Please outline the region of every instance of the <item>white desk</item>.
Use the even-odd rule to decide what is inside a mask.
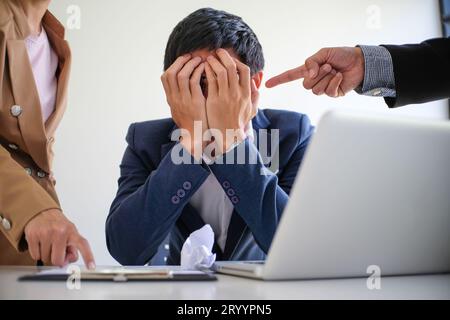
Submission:
[[[381,278],[381,290],[368,290],[366,286],[366,279],[317,280],[301,281],[288,281],[266,282],[235,277],[218,275],[218,281],[208,282],[157,282],[123,283],[81,282],[81,290],[67,290],[65,282],[18,282],[17,277],[35,272],[35,268],[21,268],[0,267],[0,299],[162,299],[225,299],[324,299],[450,299],[450,274],[444,275],[430,275]]]

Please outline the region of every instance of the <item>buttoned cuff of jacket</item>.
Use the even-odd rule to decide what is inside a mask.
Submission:
[[[359,94],[377,97],[396,97],[395,82],[395,77],[394,75],[392,58],[388,50],[381,46],[369,46],[359,45],[363,53],[365,64],[365,71],[363,85],[354,90]]]
[[[170,176],[176,177],[180,181],[176,185],[176,189],[174,189],[167,195],[173,205],[185,205],[192,195],[194,190],[197,190],[211,172],[209,167],[203,159],[197,160],[180,144],[176,144],[181,150],[183,161],[175,161],[172,159],[165,158],[159,166],[170,173]],[[168,178],[168,174],[163,177]],[[165,157],[171,156],[170,154]]]
[[[51,209],[60,209],[59,205],[44,188],[26,173],[25,169],[12,159],[8,151],[1,146],[0,147],[0,229],[12,246],[18,251],[26,251],[28,247],[24,235],[24,230],[29,221],[42,212]]]
[[[28,250],[28,245],[26,241],[24,231],[27,224],[34,218],[43,212],[53,209],[62,210],[50,196],[44,196],[36,195],[29,197],[33,199],[28,199],[27,205],[20,201],[13,201],[8,207],[7,211],[2,208],[0,215],[1,230],[10,243],[17,251],[22,252]]]

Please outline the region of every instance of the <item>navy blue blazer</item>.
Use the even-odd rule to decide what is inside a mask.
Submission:
[[[255,141],[259,141],[261,134],[260,129],[268,129],[268,142],[271,138],[270,129],[279,129],[279,142],[277,146],[279,154],[278,172],[273,173],[268,170],[274,149],[268,148],[267,157],[259,152],[257,144],[248,139],[243,142],[247,159],[252,155],[258,161],[244,164],[174,164],[171,158],[171,149],[178,143],[171,141],[171,133],[177,128],[172,119],[149,121],[130,125],[126,140],[128,144],[120,166],[121,175],[118,181],[119,188],[110,210],[106,223],[106,239],[109,252],[122,265],[145,265],[156,255],[165,238],[169,240],[169,249],[166,264],[179,264],[182,245],[190,234],[205,225],[197,211],[189,204],[191,196],[197,191],[211,172],[213,173],[234,205],[234,209],[228,230],[226,245],[223,252],[216,243],[213,248],[218,260],[264,260],[269,249],[307,146],[314,131],[307,116],[299,113],[267,109],[260,110],[252,122],[256,134]]]

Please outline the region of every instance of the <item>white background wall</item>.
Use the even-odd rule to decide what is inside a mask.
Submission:
[[[213,1],[199,0],[128,0],[54,0],[50,8],[65,25],[70,15],[66,12],[69,5],[77,5],[81,10],[81,29],[67,30],[67,36],[73,51],[73,62],[69,106],[57,135],[55,169],[57,188],[65,212],[90,242],[99,265],[115,264],[105,246],[104,223],[117,188],[118,168],[125,146],[124,137],[130,123],[170,116],[159,79],[162,70],[164,50],[168,36],[177,22],[196,9],[207,6],[225,10],[243,17],[259,36],[266,55],[266,77],[303,63],[304,59],[322,47],[344,45],[417,42],[440,35],[438,0],[343,0],[339,1],[323,0],[306,1],[294,0],[217,0]],[[324,111],[330,108],[363,107],[375,110],[387,109],[382,99],[363,97],[353,94],[338,100],[315,96],[303,89],[299,82],[275,89],[261,89],[261,106],[294,110],[308,114],[315,124]],[[412,106],[390,112],[426,118],[441,119],[447,117],[446,103],[441,101],[418,106]]]

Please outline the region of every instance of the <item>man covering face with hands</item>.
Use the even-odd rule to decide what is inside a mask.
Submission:
[[[246,139],[249,123],[256,114],[259,93],[257,87],[261,84],[262,75],[261,71],[252,77],[250,68],[239,60],[232,50],[218,49],[211,52],[207,50],[198,50],[191,54],[187,54],[180,57],[167,70],[161,78],[171,110],[173,119],[179,128],[185,129],[181,142],[186,149],[198,159],[206,144],[203,140],[205,131],[212,129],[211,136],[216,144],[214,150],[215,155],[226,152],[231,146]],[[194,128],[195,121],[202,127],[201,135],[195,135]],[[214,130],[219,135],[214,135]]]
[[[181,248],[189,235],[207,224],[211,225],[215,236],[213,251],[219,260],[264,260],[285,207],[289,198],[289,194],[313,130],[307,116],[293,112],[258,108],[259,88],[263,79],[264,58],[262,48],[253,30],[239,17],[222,11],[207,8],[196,11],[181,21],[170,35],[165,54],[164,71],[161,80],[173,118],[132,124],[127,135],[128,146],[122,161],[118,193],[112,204],[106,224],[107,249],[121,264],[138,265],[163,262],[158,257],[164,256],[167,264],[179,264]]]

